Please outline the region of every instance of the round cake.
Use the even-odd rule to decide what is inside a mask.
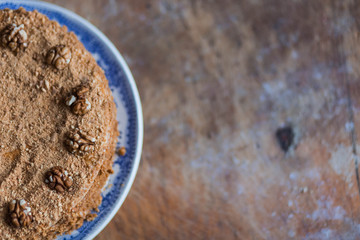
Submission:
[[[17,10],[0,9],[0,73],[1,77],[0,88],[0,160],[0,239],[54,239],[57,235],[70,232],[80,227],[84,220],[92,220],[96,215],[97,208],[101,202],[101,190],[112,171],[112,163],[118,134],[116,116],[116,107],[106,78],[103,71],[97,64],[95,60],[73,33],[36,11],[28,12],[21,8]]]

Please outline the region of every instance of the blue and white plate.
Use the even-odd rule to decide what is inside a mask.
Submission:
[[[17,0],[0,0],[0,9],[6,8],[15,9],[22,7],[29,11],[36,10],[46,15],[52,20],[54,20],[68,27],[69,31],[73,31],[86,48],[94,56],[98,63],[104,70],[114,96],[117,107],[117,119],[119,123],[118,127],[120,132],[118,146],[125,146],[127,151],[125,156],[116,158],[113,166],[115,173],[111,175],[107,184],[103,191],[103,201],[99,208],[100,210],[97,217],[92,222],[85,222],[83,226],[70,235],[57,237],[58,239],[67,240],[93,239],[110,221],[116,213],[124,201],[130,189],[135,177],[139,163],[141,154],[143,138],[143,119],[140,99],[134,79],[128,67],[123,58],[112,43],[95,27],[84,19],[73,13],[65,9],[55,5],[39,1]]]

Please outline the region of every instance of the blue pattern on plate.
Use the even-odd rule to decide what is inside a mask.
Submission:
[[[66,26],[77,35],[88,51],[98,54],[100,58],[96,60],[105,71],[106,76],[109,81],[110,86],[120,90],[120,94],[128,116],[126,143],[121,144],[127,146],[127,154],[123,157],[116,157],[114,164],[120,165],[120,171],[116,176],[110,191],[104,198],[102,203],[99,208],[98,218],[90,222],[85,222],[83,226],[78,230],[78,234],[74,234],[67,236],[62,236],[61,239],[72,240],[78,240],[90,237],[95,230],[111,212],[114,208],[116,200],[120,198],[126,185],[128,184],[129,177],[134,167],[135,156],[137,151],[138,131],[139,116],[137,114],[136,102],[128,79],[122,66],[108,46],[87,26],[68,15],[50,5],[37,4],[33,2],[0,1],[0,9],[6,8],[15,9],[23,7],[27,10],[36,10],[48,16],[51,20],[55,20],[61,24]]]

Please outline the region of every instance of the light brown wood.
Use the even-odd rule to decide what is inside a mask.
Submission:
[[[135,77],[143,103],[145,134],[142,162],[132,189],[121,210],[96,240],[128,239],[360,239],[360,202],[355,170],[354,148],[360,149],[356,139],[360,128],[359,61],[359,31],[360,7],[357,1],[303,1],[259,0],[239,1],[235,0],[193,1],[158,0],[152,1],[116,0],[61,1],[54,2],[78,13],[100,28],[115,44],[126,59]],[[295,136],[295,142],[286,154],[280,147],[275,136],[276,130],[283,126],[292,126]]]

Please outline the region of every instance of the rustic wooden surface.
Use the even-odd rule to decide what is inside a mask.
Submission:
[[[357,132],[360,126],[359,55],[360,5],[355,1],[345,1],[219,0],[206,1],[182,0],[86,0],[52,0],[86,18],[107,35],[125,57],[135,77],[142,99],[145,127],[144,145],[141,165],[131,192],[117,215],[96,240],[140,239],[360,239],[360,201],[355,171]],[[296,138],[286,154],[280,147],[275,136],[276,129],[290,125]]]

